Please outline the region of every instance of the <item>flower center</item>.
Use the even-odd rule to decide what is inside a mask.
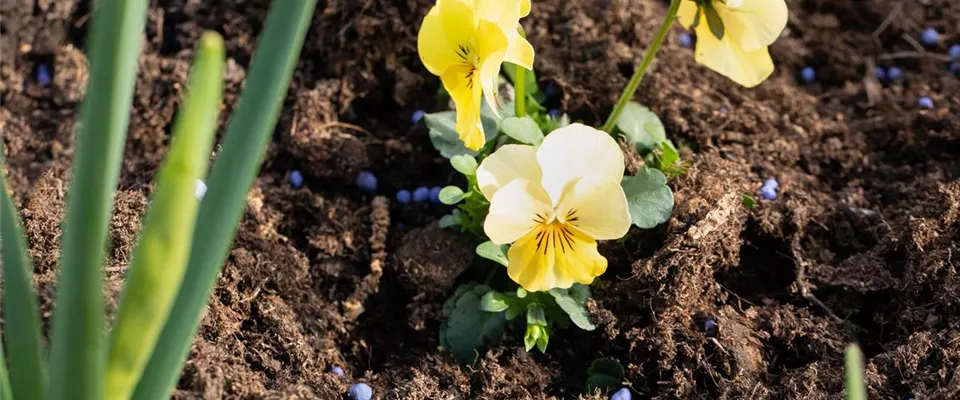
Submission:
[[[573,249],[574,235],[571,229],[576,225],[572,223],[579,220],[576,209],[571,209],[563,214],[544,215],[539,213],[535,215],[534,222],[538,224],[536,228],[536,250],[541,251],[546,255],[547,249],[551,247],[563,253]]]
[[[467,80],[467,87],[472,89],[473,83],[473,78],[479,65],[479,56],[475,50],[469,45],[464,45],[458,44],[457,47],[456,54],[462,59],[461,63],[465,66],[468,71],[465,76]]]
[[[536,250],[546,256],[548,248],[553,248],[555,251],[558,250],[562,253],[573,250],[574,240],[574,236],[570,228],[564,223],[555,220],[550,223],[546,223],[542,224],[537,227],[536,242]]]

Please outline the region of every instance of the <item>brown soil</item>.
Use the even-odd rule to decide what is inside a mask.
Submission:
[[[424,128],[408,122],[413,109],[436,110],[437,81],[419,64],[415,33],[432,0],[378,1],[320,1],[271,147],[176,393],[176,398],[341,398],[351,381],[369,381],[379,398],[425,399],[466,398],[513,399],[576,398],[582,394],[588,364],[597,357],[612,356],[622,363],[641,398],[843,398],[843,346],[860,341],[868,359],[867,381],[872,398],[956,398],[960,392],[960,278],[952,255],[960,242],[960,96],[960,82],[940,59],[919,55],[908,39],[929,25],[945,34],[936,54],[959,41],[960,4],[946,0],[920,2],[791,0],[788,30],[771,49],[779,71],[760,87],[749,91],[695,64],[692,53],[671,36],[636,97],[659,114],[691,164],[688,173],[672,181],[677,207],[669,224],[603,247],[612,264],[595,286],[592,311],[603,327],[595,332],[562,331],[545,355],[525,352],[514,334],[471,366],[458,365],[437,346],[443,303],[474,259],[470,239],[435,227],[442,208],[403,206],[388,201],[398,188],[451,183],[456,175],[430,145]],[[87,72],[82,52],[90,5],[87,1],[4,1],[0,41],[0,123],[12,186],[24,213],[45,318],[51,311],[64,194],[73,150],[73,122]],[[184,86],[193,44],[204,28],[225,34],[230,65],[224,113],[232,108],[269,1],[243,1],[159,1],[151,8],[111,236],[106,295],[116,294]],[[538,52],[536,66],[542,82],[553,82],[563,90],[561,105],[577,119],[596,124],[605,116],[666,11],[664,2],[616,0],[538,0],[524,27]],[[780,180],[780,198],[747,211],[740,201],[772,176]],[[365,196],[350,184],[361,169],[377,173],[382,197]],[[881,86],[873,76],[874,65],[903,67],[905,79]],[[34,78],[41,62],[53,65],[54,81],[44,88]],[[293,167],[304,172],[307,187],[293,191],[285,177]],[[818,83],[801,85],[796,73],[807,64],[818,69]],[[706,337],[700,323],[713,316],[720,326],[717,338]],[[917,98],[930,95],[937,107],[920,111]],[[343,379],[327,372],[336,364],[347,370]]]

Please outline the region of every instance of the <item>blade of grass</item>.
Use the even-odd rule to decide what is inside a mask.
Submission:
[[[3,347],[4,346],[0,345],[0,399],[13,399],[13,395],[11,390],[6,363],[3,351]],[[2,339],[2,335],[0,335],[0,339]]]
[[[115,324],[110,337],[106,371],[106,399],[111,400],[124,400],[129,398],[152,352],[175,299],[185,271],[199,202],[195,195],[195,181],[205,176],[216,128],[222,90],[224,55],[224,45],[221,36],[214,32],[206,32],[199,41],[186,97],[180,109],[174,129],[172,144],[158,175],[156,189],[128,271]]]
[[[847,400],[867,400],[866,389],[864,381],[864,373],[863,356],[859,348],[856,344],[850,344],[847,348],[845,353],[846,363],[846,376]]]
[[[279,0],[274,2],[267,16],[263,32],[257,46],[245,87],[227,128],[221,151],[211,171],[208,191],[201,205],[186,275],[170,315],[178,316],[167,321],[154,352],[132,398],[140,400],[163,399],[169,397],[193,341],[213,286],[225,260],[246,203],[246,196],[258,172],[262,156],[271,137],[315,6],[317,0]]]
[[[76,150],[62,243],[60,273],[52,325],[50,368],[50,395],[52,399],[99,399],[103,397],[103,376],[105,356],[103,349],[104,306],[101,294],[103,256],[114,191],[117,182],[131,106],[140,43],[149,2],[144,0],[98,0],[95,7],[88,41],[91,72],[88,90],[80,110],[81,122],[76,138]]]
[[[38,310],[35,294],[33,290],[33,266],[26,250],[25,241],[19,221],[19,216],[7,192],[5,177],[0,172],[0,256],[3,266],[3,284],[4,300],[3,307],[6,331],[5,336],[11,367],[8,373],[12,380],[7,388],[13,391],[20,399],[46,399],[45,385],[46,379]],[[2,167],[2,151],[0,151],[0,170]]]

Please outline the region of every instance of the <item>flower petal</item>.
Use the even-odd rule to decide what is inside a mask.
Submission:
[[[520,17],[522,18],[528,16],[531,10],[531,0],[521,0],[520,5]]]
[[[419,30],[417,43],[419,55],[424,66],[433,74],[439,76],[452,66],[464,61],[457,53],[459,46],[469,46],[477,28],[474,22],[474,14],[470,7],[458,0],[440,0],[426,15]]]
[[[456,105],[456,130],[465,146],[473,150],[478,150],[485,144],[485,138],[480,116],[481,102],[481,86],[477,75],[470,66],[459,64],[447,69],[441,76],[441,80]]]
[[[753,51],[746,51],[728,35],[724,35],[724,39],[717,39],[710,31],[706,24],[701,24],[696,28],[697,38],[697,44],[695,54],[695,61],[729,78],[735,82],[746,87],[753,87],[761,83],[773,73],[774,66],[766,47]]]
[[[556,130],[546,136],[537,153],[537,159],[542,171],[542,185],[555,205],[559,202],[565,186],[577,178],[600,182],[609,181],[619,184],[622,179],[624,168],[624,156],[617,142],[608,133],[580,124],[573,124]]]
[[[508,275],[527,291],[544,291],[556,288],[569,288],[575,283],[589,284],[606,270],[607,261],[597,250],[596,241],[582,234],[569,229],[565,230],[558,224],[540,226],[515,242],[508,252]]]
[[[596,240],[610,240],[622,238],[629,230],[631,223],[631,219],[625,194],[619,182],[603,181],[598,182],[584,179],[580,179],[576,184],[569,186],[556,210],[558,220],[564,222]]]
[[[474,37],[477,31],[477,23],[475,10],[473,4],[465,0],[438,0],[437,5],[440,9],[440,15],[444,31],[449,42],[452,44],[468,45]]]
[[[504,60],[523,67],[529,70],[533,70],[533,65],[535,56],[535,52],[531,44],[517,33],[515,37],[510,37],[509,44]]]
[[[443,27],[438,7],[435,5],[425,17],[419,30],[417,43],[418,49],[418,53],[423,64],[432,74],[439,76],[451,66],[461,61],[455,52],[456,46],[448,43]]]
[[[724,22],[725,29],[742,48],[747,51],[756,51],[770,45],[780,36],[786,25],[788,18],[788,10],[784,0],[737,0],[726,2],[715,2],[716,9],[720,17]]]
[[[694,0],[681,0],[681,3],[678,9],[677,14],[678,22],[686,29],[690,29],[694,22],[699,9]]]
[[[516,26],[521,16],[522,0],[474,0],[475,8],[478,17],[492,22],[500,26],[506,32],[511,29],[516,31]]]
[[[503,186],[516,179],[523,178],[534,183],[539,183],[541,178],[540,168],[536,161],[537,147],[527,145],[509,144],[501,147],[481,162],[476,172],[477,182],[480,190],[487,199],[491,200],[496,192]]]
[[[550,221],[553,217],[553,211],[549,203],[549,198],[537,184],[526,179],[518,178],[508,183],[495,193],[492,198],[488,214],[484,224],[484,231],[491,241],[497,244],[505,244],[513,242],[527,234],[541,224],[537,221]]]
[[[484,96],[493,113],[499,117],[500,106],[496,98],[497,90],[499,83],[499,72],[508,48],[507,38],[499,27],[493,23],[485,20],[480,20],[476,38],[476,46],[479,58],[479,77],[482,87]]]

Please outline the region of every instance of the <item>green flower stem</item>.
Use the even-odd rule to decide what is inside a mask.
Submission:
[[[632,76],[626,88],[621,95],[616,105],[601,129],[611,134],[624,108],[634,95],[645,73],[655,56],[666,36],[674,20],[682,0],[672,0],[667,14],[654,39],[647,50],[640,64]]]
[[[521,118],[525,116],[526,84],[525,77],[526,69],[520,65],[516,65],[516,70],[514,82],[515,94],[515,113],[517,118]]]

